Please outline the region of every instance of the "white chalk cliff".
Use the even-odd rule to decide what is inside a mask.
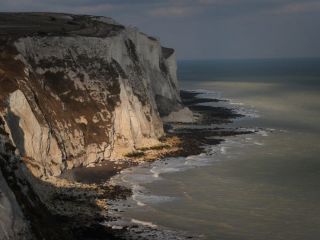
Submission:
[[[162,47],[157,39],[146,35],[135,28],[122,26],[110,18],[66,14],[32,13],[13,13],[11,14],[0,14],[0,110],[1,126],[0,137],[6,138],[0,151],[3,156],[16,155],[35,177],[58,176],[65,170],[79,166],[86,166],[110,159],[120,159],[137,148],[154,146],[159,143],[158,139],[164,134],[162,117],[173,122],[176,114],[184,122],[192,118],[192,114],[181,105],[176,72],[177,68],[174,50]],[[14,235],[25,231],[23,218],[12,194],[6,184],[0,170],[0,224],[3,225],[3,221],[18,221],[17,228],[6,231],[0,230],[0,239],[15,239]],[[12,211],[4,211],[2,206],[10,204]],[[4,148],[5,143],[11,146],[11,154]],[[2,157],[2,166],[6,166],[7,158]]]
[[[63,169],[92,164],[111,158],[120,158],[137,148],[146,147],[158,144],[158,140],[163,134],[163,125],[161,117],[181,109],[176,72],[175,50],[161,47],[159,41],[140,32],[135,28],[126,28],[107,18],[58,14],[52,15],[22,15],[13,20],[15,25],[22,24],[22,20],[30,17],[48,25],[48,29],[31,29],[30,33],[10,32],[5,44],[11,46],[3,49],[5,57],[12,58],[6,63],[1,61],[0,70],[4,76],[1,84],[13,85],[12,89],[3,92],[3,104],[2,114],[7,124],[13,142],[35,175],[59,175]],[[19,71],[13,75],[7,68],[12,68],[13,63]]]

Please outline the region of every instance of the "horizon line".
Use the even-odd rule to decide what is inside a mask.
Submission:
[[[319,59],[320,61],[320,56],[316,57],[312,57],[308,56],[310,57],[247,57],[241,58],[241,57],[219,58],[177,58],[177,61],[216,61],[227,60],[225,61],[232,60],[295,60],[302,59],[300,60],[307,59]]]

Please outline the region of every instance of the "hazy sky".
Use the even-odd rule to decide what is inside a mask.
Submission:
[[[164,45],[176,48],[179,59],[237,58],[301,57],[320,57],[320,0],[0,0],[0,11],[52,11],[91,14],[109,16],[124,24],[136,26],[143,31],[149,34],[160,38]]]

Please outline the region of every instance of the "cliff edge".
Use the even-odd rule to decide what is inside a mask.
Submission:
[[[0,239],[30,239],[31,235],[19,205],[30,201],[30,209],[35,201],[31,201],[26,189],[32,187],[33,179],[43,179],[58,176],[65,170],[80,166],[87,166],[111,159],[122,159],[127,154],[137,149],[157,146],[160,138],[164,135],[163,120],[174,121],[176,116],[179,121],[189,121],[193,114],[181,104],[176,73],[177,68],[174,49],[162,47],[157,39],[142,33],[136,28],[126,27],[109,18],[81,15],[50,13],[0,13],[0,190]]]
[[[158,138],[164,135],[162,118],[182,109],[177,82],[175,53],[173,49],[161,47],[159,41],[140,32],[135,28],[127,28],[108,18],[65,14],[33,13],[13,13],[11,14],[0,14],[0,95],[0,111],[6,123],[6,129],[19,153],[36,176],[51,175],[59,175],[63,170],[82,165],[86,166],[110,158],[120,158],[137,148],[148,147],[158,144]]]

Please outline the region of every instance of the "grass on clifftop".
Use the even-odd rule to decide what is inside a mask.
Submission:
[[[145,153],[142,151],[134,151],[129,153],[128,153],[124,156],[126,157],[133,158],[137,158],[145,156]]]
[[[153,146],[149,147],[145,147],[137,149],[140,151],[144,151],[155,150],[160,150],[170,148],[170,145],[166,144],[160,144]]]

